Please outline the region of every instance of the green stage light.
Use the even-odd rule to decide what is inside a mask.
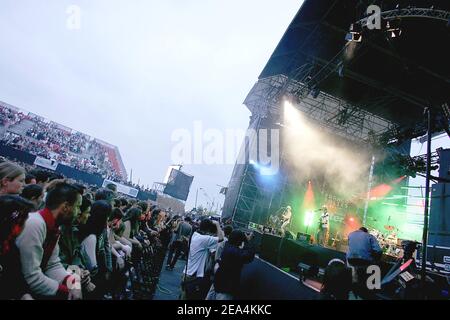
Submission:
[[[312,226],[314,219],[314,212],[312,211],[306,211],[305,216],[304,224],[307,228],[308,227]]]
[[[382,202],[383,205],[396,206],[401,206],[398,204],[392,203]]]

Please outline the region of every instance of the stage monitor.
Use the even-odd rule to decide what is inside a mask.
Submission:
[[[307,243],[310,243],[311,237],[311,235],[299,232],[298,231],[296,240],[299,241]]]
[[[185,201],[187,200],[190,188],[194,177],[187,174],[179,170],[172,169],[164,189],[163,193],[171,196],[177,199]]]

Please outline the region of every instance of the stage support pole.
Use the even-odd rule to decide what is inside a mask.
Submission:
[[[422,293],[425,294],[426,274],[427,250],[429,211],[430,180],[431,170],[431,149],[432,127],[431,114],[431,110],[429,107],[423,112],[427,113],[427,143],[426,166],[426,172],[425,193],[424,216],[423,234],[422,241],[422,256],[421,277]]]
[[[372,186],[373,174],[375,162],[375,157],[373,154],[372,158],[369,176],[368,188],[366,201],[365,203],[363,219],[363,226],[366,226],[366,222],[367,216],[368,207],[370,199],[370,193]]]
[[[195,204],[195,208],[197,211],[197,206],[198,192],[199,189],[197,188],[196,193]]]

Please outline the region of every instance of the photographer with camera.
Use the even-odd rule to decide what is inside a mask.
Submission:
[[[189,249],[188,257],[184,273],[182,284],[182,289],[181,300],[204,300],[210,285],[208,277],[205,274],[205,268],[208,256],[211,250],[216,250],[219,242],[223,241],[224,235],[222,230],[218,221],[212,221],[209,219],[205,219],[200,222],[199,230],[194,232],[191,238]]]

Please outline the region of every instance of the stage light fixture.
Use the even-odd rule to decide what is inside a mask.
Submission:
[[[387,21],[386,25],[387,33],[390,38],[396,38],[400,37],[402,33],[402,29],[399,26],[399,22],[394,20],[390,21]]]
[[[312,211],[307,211],[305,214],[304,225],[307,227],[313,226],[312,225],[314,221],[314,212]]]
[[[362,30],[360,26],[359,25],[351,24],[350,29],[350,30],[345,37],[345,40],[349,41],[357,42],[361,42],[362,40]]]

